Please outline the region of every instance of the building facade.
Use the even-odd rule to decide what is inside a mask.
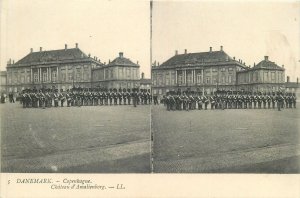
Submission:
[[[133,63],[130,59],[126,58],[123,56],[123,52],[120,52],[118,57],[116,58],[111,62],[107,64],[100,67],[94,68],[92,71],[92,86],[95,87],[103,87],[111,89],[115,89],[114,88],[118,89],[123,88],[121,89],[127,88],[125,89],[139,88],[140,84],[140,77],[139,73],[140,67],[138,63]]]
[[[285,71],[284,66],[281,67],[277,65],[273,62],[268,60],[268,56],[265,56],[264,60],[263,60],[259,63],[251,68],[247,68],[246,70],[238,71],[237,74],[237,83],[239,90],[244,90],[254,92],[274,92],[280,90],[284,90],[285,88]]]
[[[192,53],[187,53],[186,49],[184,54],[179,54],[176,50],[175,55],[162,64],[157,66],[156,65],[152,66],[152,90],[154,95],[163,95],[170,91],[185,90],[198,91],[209,94],[213,93],[217,90],[246,91],[250,91],[254,92],[259,91],[263,92],[276,91],[280,89],[284,89],[285,69],[268,60],[268,56],[265,56],[265,59],[253,67],[248,66],[241,60],[236,60],[235,57],[232,58],[223,51],[223,47],[221,46],[219,51],[212,51],[212,47],[208,52]]]
[[[241,60],[237,61],[229,56],[223,51],[222,45],[219,51],[212,51],[212,47],[208,52],[192,53],[187,53],[186,49],[184,54],[179,54],[176,50],[175,55],[162,64],[157,66],[156,65],[152,66],[152,91],[154,95],[161,95],[165,94],[169,91],[186,90],[206,92],[208,94],[212,93],[219,89],[228,90],[237,90],[237,72],[248,69]]]
[[[7,76],[7,72],[5,71],[0,71],[0,93],[5,93],[6,92],[6,88]]]
[[[35,52],[31,49],[30,53],[20,60],[15,63],[10,60],[7,66],[7,92],[18,92],[24,89],[34,87],[38,89],[43,88],[47,88],[68,89],[74,87],[91,87],[91,81],[92,69],[103,65],[101,62],[88,56],[79,49],[77,43],[75,48],[68,49],[66,44],[64,49],[59,50],[43,51],[41,47],[39,52]]]
[[[146,90],[144,89],[149,90],[151,91],[151,87],[152,83],[151,79],[145,78],[144,73],[141,74],[140,85],[140,89]]]

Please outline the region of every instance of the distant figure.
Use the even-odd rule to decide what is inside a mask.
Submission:
[[[5,97],[4,93],[1,93],[1,100],[0,98],[1,102],[1,103],[5,103]]]
[[[9,96],[9,102],[11,103],[15,103],[14,98],[14,96],[12,92],[10,92],[8,96]]]

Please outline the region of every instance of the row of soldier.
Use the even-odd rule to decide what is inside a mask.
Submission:
[[[182,93],[180,91],[176,92],[168,92],[162,99],[164,104],[167,108],[167,110],[192,110],[196,109],[200,110],[203,109],[207,110],[210,103],[210,109],[249,109],[263,109],[261,108],[268,109],[274,109],[276,105],[279,111],[283,108],[296,108],[296,97],[295,93],[285,93],[281,92],[265,93],[257,92],[259,93],[243,92],[219,91],[211,95],[203,94],[200,92],[193,92],[187,91]]]
[[[152,100],[150,90],[142,89],[141,90],[137,89],[119,89],[119,91],[116,89],[91,89],[73,88],[65,91],[56,89],[39,89],[41,90],[33,89],[27,89],[23,90],[19,97],[20,97],[20,101],[23,105],[24,108],[35,108],[42,107],[40,108],[53,107],[51,106],[58,107],[60,106],[63,107],[66,102],[67,107],[76,106],[78,107],[83,106],[111,105],[129,105],[133,104],[134,106],[142,104],[143,105],[151,104]]]

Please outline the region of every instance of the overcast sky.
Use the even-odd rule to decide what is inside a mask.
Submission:
[[[146,77],[150,77],[150,9],[149,1],[122,1],[110,0],[112,1],[98,0],[0,0],[1,10],[1,70],[5,70],[6,64],[9,58],[11,58],[17,61],[29,53],[31,48],[38,52],[40,46],[45,50],[63,49],[66,43],[70,49],[74,47],[77,42],[81,50],[87,54],[91,53],[91,57],[96,56],[102,61],[107,63],[109,59],[115,59],[120,51],[124,52],[124,56],[135,62],[139,61],[141,72],[145,72]]]
[[[299,38],[300,40],[300,3],[291,2],[287,3],[279,2],[268,2],[264,3],[252,2],[229,2],[225,1],[211,2],[169,2],[154,2],[153,7],[153,61],[156,60],[162,63],[175,54],[175,49],[184,54],[184,48],[189,52],[201,52],[208,51],[210,46],[215,50],[219,50],[221,45],[224,45],[224,50],[229,56],[244,60],[248,66],[261,61],[265,55],[269,55],[269,60],[273,61],[279,65],[285,65],[286,71],[286,75],[290,75],[293,81],[296,81],[296,76],[300,77],[300,53],[299,49],[300,45]]]

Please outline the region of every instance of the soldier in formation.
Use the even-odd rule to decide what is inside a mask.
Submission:
[[[186,91],[181,92],[179,89],[177,92],[171,91],[164,95],[162,101],[166,107],[167,111],[183,110],[188,111],[197,109],[200,110],[207,110],[208,105],[210,104],[210,110],[219,109],[223,110],[226,109],[275,109],[276,105],[279,111],[283,108],[296,108],[296,97],[295,93],[284,93],[280,91],[269,93],[263,92],[225,91],[217,91],[213,94],[209,94],[200,92]]]
[[[60,107],[64,107],[66,101],[66,106],[68,107],[77,106],[75,107],[88,106],[97,106],[120,105],[129,105],[133,104],[136,108],[137,105],[147,105],[152,103],[152,98],[149,90],[143,89],[140,90],[136,88],[131,90],[132,89],[111,89],[89,88],[77,88],[67,89],[66,91],[55,89],[38,89],[24,89],[20,95],[21,104],[23,105],[23,108],[43,108]]]

